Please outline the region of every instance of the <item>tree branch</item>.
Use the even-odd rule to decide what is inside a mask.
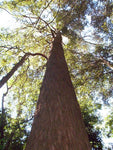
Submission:
[[[108,66],[112,71],[113,69],[113,65],[107,60],[106,60],[102,57],[99,59],[103,61],[102,62]]]
[[[49,60],[48,59],[44,54],[38,53],[25,53],[25,54],[17,64],[15,64],[15,65],[11,70],[8,74],[7,72],[7,75],[3,77],[0,81],[0,88],[8,81],[19,67],[22,66],[25,61],[30,55],[33,56],[39,55],[47,59],[45,60]]]
[[[48,60],[47,56],[41,53],[31,53],[30,52],[26,53],[27,56],[31,56],[29,55],[34,56],[38,55],[43,57],[47,60]]]

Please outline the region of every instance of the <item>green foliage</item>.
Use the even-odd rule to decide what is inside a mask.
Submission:
[[[112,8],[113,4],[112,1],[101,0],[97,1],[85,0],[76,0],[78,1],[70,0],[56,0],[52,1],[46,0],[12,0],[10,1],[4,0],[1,4],[0,8],[7,11],[18,21],[19,25],[12,30],[3,28],[0,29],[0,36],[1,40],[0,45],[0,78],[6,75],[19,61],[26,52],[38,53],[42,53],[49,57],[53,38],[51,31],[51,28],[55,32],[60,29],[63,36],[68,38],[68,43],[63,45],[66,59],[73,84],[80,104],[90,141],[95,149],[99,149],[102,148],[100,133],[101,129],[95,127],[100,123],[96,114],[101,107],[100,99],[102,99],[105,104],[113,95],[112,89],[113,77],[113,49],[112,45],[113,41],[113,17]],[[45,70],[46,61],[45,58],[38,56],[30,56],[20,68],[13,75],[8,82],[8,94],[5,100],[5,108],[8,109],[6,116],[5,133],[8,138],[2,139],[7,141],[14,129],[17,130],[9,149],[15,149],[16,146],[21,150],[24,146],[27,134],[26,127],[30,126],[30,123],[25,121],[33,117],[34,112],[39,93],[39,91]],[[107,118],[107,124],[111,129],[112,133],[113,129],[111,124],[113,113]],[[90,32],[90,28],[92,28],[91,35]],[[87,27],[87,31],[83,31],[86,29]],[[86,18],[88,17],[92,20]]]
[[[23,150],[23,148],[26,142],[27,136],[28,138],[29,133],[26,129],[26,125],[27,121],[26,123],[24,119],[23,121],[21,117],[20,119],[13,118],[10,116],[8,110],[4,110],[4,121],[1,117],[2,117],[2,113],[0,112],[0,120],[4,122],[2,123],[1,121],[0,124],[0,129],[1,129],[3,123],[4,125],[3,124],[4,128],[4,131],[3,136],[4,137],[0,138],[0,142],[2,143],[0,149],[0,150],[4,150],[2,149],[6,148],[6,144],[7,146],[8,145],[8,147],[9,150],[14,150],[16,149]],[[10,142],[9,146],[8,143],[10,140]]]
[[[108,139],[109,137],[113,137],[113,123],[112,125],[113,119],[113,110],[112,105],[110,106],[111,108],[110,112],[109,110],[107,116],[105,119],[105,126],[107,134]]]

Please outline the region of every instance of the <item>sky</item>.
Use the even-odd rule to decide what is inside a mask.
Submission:
[[[15,18],[14,20],[13,18],[9,13],[4,10],[0,10],[0,27],[8,28],[7,27],[13,28],[14,27],[13,22],[15,22]]]
[[[19,22],[17,22],[15,18],[5,10],[0,8],[0,29],[1,27],[13,29],[19,26]]]
[[[1,10],[0,8],[0,28],[4,27],[5,28],[15,29],[13,28],[16,27],[20,24],[19,23],[18,24],[14,18],[13,18],[11,14],[10,14],[4,10]],[[4,87],[0,89],[0,101],[2,97],[2,95],[6,90],[5,85]],[[107,146],[109,142],[110,144],[113,140],[113,139],[104,139],[104,141],[106,144]],[[65,44],[68,43],[68,39],[65,37],[63,37],[63,41]],[[104,109],[103,113],[106,114],[107,113],[107,109],[106,112]],[[91,19],[89,16],[89,21]],[[1,104],[0,102],[0,106],[1,108]]]

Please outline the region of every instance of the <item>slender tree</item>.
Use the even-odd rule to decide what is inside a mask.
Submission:
[[[67,150],[89,150],[91,149],[85,129],[85,127],[82,118],[79,105],[77,101],[73,86],[71,81],[66,62],[64,56],[64,54],[62,46],[62,40],[60,32],[58,32],[53,42],[52,51],[51,49],[51,54],[47,63],[47,67],[44,79],[42,85],[36,109],[34,120],[32,127],[31,133],[29,139],[27,143],[26,150],[60,150],[58,149]]]

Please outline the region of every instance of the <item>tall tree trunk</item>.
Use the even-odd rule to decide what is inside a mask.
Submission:
[[[53,45],[51,52],[51,54],[47,63],[47,67],[44,79],[43,81],[37,106],[30,136],[27,143],[26,148],[25,150],[91,150],[87,135],[86,133],[84,124],[82,118],[79,105],[77,101],[72,83],[69,74],[66,62],[64,56],[64,54],[62,46],[61,34],[59,33],[58,32],[54,40]]]

